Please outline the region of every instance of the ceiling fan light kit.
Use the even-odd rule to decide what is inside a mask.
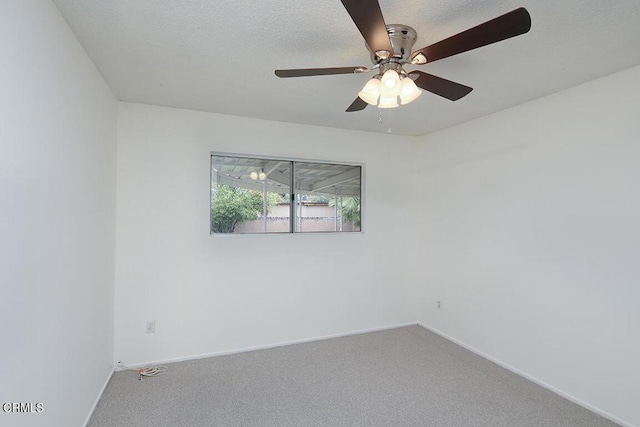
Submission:
[[[393,108],[398,107],[397,97],[400,96],[400,105],[406,105],[419,97],[422,93],[410,77],[405,74],[400,80],[400,76],[395,70],[387,70],[382,76],[378,75],[369,80],[364,87],[358,94],[360,98],[369,104],[383,108]]]
[[[373,66],[369,69],[363,66],[351,67],[275,70],[275,74],[281,78],[340,74],[363,73],[376,70],[377,74],[367,82],[356,99],[345,111],[350,112],[364,110],[368,104],[375,105],[379,108],[398,108],[398,97],[402,106],[416,100],[422,93],[422,89],[455,102],[474,90],[469,87],[425,72],[414,70],[407,73],[403,68],[404,65],[419,66],[517,36],[528,32],[531,27],[531,19],[527,9],[519,8],[491,20],[416,51],[411,51],[417,39],[417,31],[406,25],[396,24],[386,25],[379,5],[378,0],[341,0],[344,6],[365,40],[365,44],[371,55]]]

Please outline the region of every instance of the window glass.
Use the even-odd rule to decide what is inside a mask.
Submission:
[[[295,232],[308,232],[331,231],[337,232],[350,231],[361,231],[361,167],[359,166],[324,163],[295,162],[295,186],[296,190],[295,205]]]
[[[239,234],[256,233],[313,232],[338,232],[361,231],[361,166],[315,162],[244,157],[220,154],[211,154],[211,233]]]
[[[211,163],[211,233],[265,233],[290,232],[290,196],[291,162],[251,158],[247,158],[213,155]]]

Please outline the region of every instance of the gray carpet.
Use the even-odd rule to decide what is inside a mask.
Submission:
[[[91,427],[110,426],[392,426],[536,426],[614,426],[617,425],[572,403],[418,326],[402,328],[270,349],[171,364],[165,375],[138,381],[136,373],[129,371],[114,373],[89,423]]]

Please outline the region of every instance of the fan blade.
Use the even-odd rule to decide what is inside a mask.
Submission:
[[[479,25],[412,53],[411,58],[414,59],[417,55],[422,54],[426,57],[427,63],[468,51],[516,36],[526,33],[531,29],[531,19],[528,11],[524,8],[519,8],[510,12]]]
[[[344,67],[322,68],[298,69],[275,70],[275,75],[282,78],[295,77],[326,75],[362,73],[368,71],[366,67],[359,66],[357,67]]]
[[[357,97],[354,101],[346,110],[346,112],[351,112],[364,110],[368,104],[368,103],[363,100],[359,97]]]
[[[451,81],[444,79],[440,77],[419,71],[411,71],[408,76],[418,76],[414,83],[419,87],[430,92],[448,99],[452,101],[456,101],[465,96],[473,90],[473,88]]]
[[[373,52],[384,51],[388,52],[389,56],[393,55],[393,49],[387,31],[386,25],[379,5],[378,0],[341,0],[344,6],[364,38],[368,46]]]

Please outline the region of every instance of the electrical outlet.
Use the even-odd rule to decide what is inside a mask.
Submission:
[[[156,324],[155,320],[151,320],[153,321],[147,321],[146,324],[146,332],[147,334],[151,333],[155,333],[156,329]]]
[[[437,301],[437,308],[440,309],[441,307],[441,301]]]

